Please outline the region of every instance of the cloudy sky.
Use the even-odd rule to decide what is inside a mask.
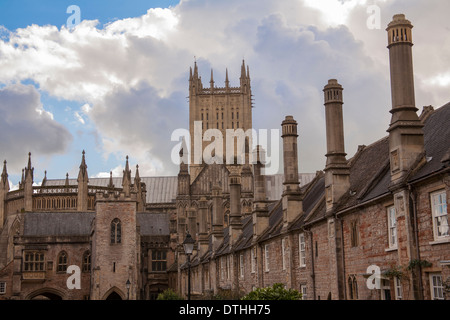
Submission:
[[[12,186],[17,184],[30,151],[35,169],[35,182],[41,182],[46,169],[48,178],[64,178],[66,173],[76,179],[82,150],[86,150],[89,176],[121,175],[126,155],[130,156],[130,165],[139,164],[141,176],[176,175],[178,170],[171,160],[171,151],[178,144],[169,138],[176,128],[188,128],[188,84],[189,68],[196,58],[204,84],[208,86],[210,71],[213,67],[216,86],[222,86],[227,68],[232,86],[238,86],[242,59],[249,65],[255,102],[253,124],[256,129],[279,129],[285,115],[293,115],[299,124],[299,168],[301,172],[314,172],[324,168],[326,151],[324,110],[322,89],[330,78],[336,78],[344,86],[344,111],[346,150],[350,158],[361,144],[367,145],[386,135],[390,117],[390,89],[386,26],[395,13],[404,13],[413,25],[413,50],[417,107],[432,105],[437,108],[450,101],[450,21],[447,16],[450,11],[450,2],[439,0],[230,0],[226,1],[210,0],[155,1],[83,0],[0,1],[0,159],[8,160],[8,172]],[[71,29],[76,12],[68,9],[74,3],[80,8],[80,24]]]

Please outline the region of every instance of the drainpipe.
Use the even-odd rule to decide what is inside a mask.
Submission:
[[[314,246],[312,234],[312,231],[305,229],[302,230],[309,235],[310,240],[311,264],[311,270],[310,274],[312,281],[313,296],[313,300],[316,300],[316,288],[315,279],[314,260]]]
[[[410,199],[412,200],[413,208],[414,231],[414,235],[416,246],[416,251],[417,259],[420,260],[420,251],[419,244],[418,231],[417,210],[417,201],[416,203],[417,194],[415,193],[413,188],[411,184],[408,184],[409,193],[410,195]],[[418,277],[419,285],[419,299],[424,300],[423,291],[422,268],[420,264],[419,263],[419,273]]]
[[[345,265],[345,260],[344,241],[344,237],[343,222],[342,218],[335,214],[335,217],[338,222],[339,220],[340,225],[341,239],[342,261],[342,265],[343,269],[342,271],[343,275],[343,282],[344,296],[344,300],[346,299],[347,295],[347,291],[345,271],[346,270]]]

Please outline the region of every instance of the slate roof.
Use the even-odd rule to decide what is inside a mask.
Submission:
[[[90,236],[91,224],[95,216],[95,212],[31,212],[24,215],[24,236]],[[165,235],[169,235],[169,218],[167,214],[141,213],[137,213],[137,219],[140,226],[140,232],[142,236]]]
[[[91,224],[95,216],[95,212],[73,212],[69,213],[65,212],[41,212],[39,213],[32,212],[24,214],[24,236],[90,236]]]
[[[146,184],[146,203],[167,203],[175,201],[176,197],[178,180],[177,182],[177,176],[164,176],[160,177],[142,177],[140,181]],[[108,186],[110,178],[89,178],[89,186]],[[65,184],[65,179],[47,179],[45,186],[57,186]],[[122,178],[115,177],[113,180],[114,187],[122,188]],[[69,179],[69,185],[77,185],[77,179]]]
[[[140,235],[144,236],[169,235],[169,215],[165,213],[137,213],[137,220],[140,226]]]
[[[447,104],[437,109],[426,119],[424,128],[424,140],[426,157],[429,161],[410,178],[409,181],[417,180],[440,170],[446,165],[448,167],[450,159],[449,160],[450,150],[450,103]]]

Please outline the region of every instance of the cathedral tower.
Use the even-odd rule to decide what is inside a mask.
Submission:
[[[252,105],[249,69],[243,60],[241,67],[240,87],[231,87],[228,78],[228,69],[226,72],[225,87],[216,87],[213,77],[213,72],[211,69],[211,75],[210,84],[207,88],[203,88],[201,77],[199,76],[197,63],[194,64],[194,71],[190,70],[189,85],[189,123],[191,139],[191,152],[190,157],[191,163],[190,167],[191,181],[194,181],[201,169],[203,162],[203,150],[212,142],[208,141],[203,141],[203,136],[206,130],[211,129],[217,129],[222,133],[223,139],[223,155],[225,158],[226,144],[226,130],[231,129],[235,130],[240,128],[245,131],[252,128]]]

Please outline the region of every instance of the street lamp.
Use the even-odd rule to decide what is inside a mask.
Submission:
[[[129,300],[129,291],[131,283],[129,280],[129,278],[126,283],[127,293],[127,300]]]
[[[183,247],[186,255],[187,255],[188,270],[188,300],[190,300],[191,282],[190,257],[193,251],[195,241],[191,236],[188,232],[183,243]]]

